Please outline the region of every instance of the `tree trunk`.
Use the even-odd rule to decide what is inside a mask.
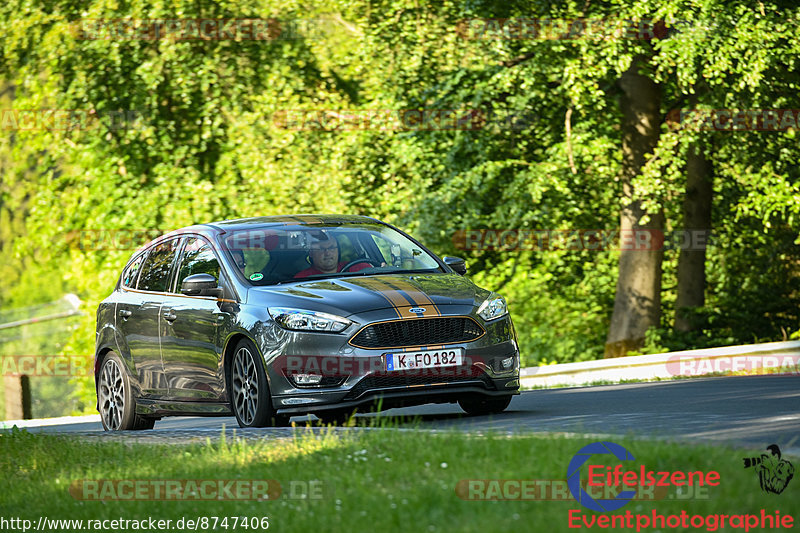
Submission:
[[[704,306],[706,245],[710,235],[711,223],[712,194],[713,190],[712,164],[705,156],[700,146],[694,145],[688,154],[686,167],[687,177],[686,189],[683,202],[683,223],[684,233],[680,241],[682,247],[680,251],[677,273],[677,289],[675,330],[685,332],[692,331],[701,326],[687,310]]]
[[[662,240],[664,221],[663,212],[652,214],[647,224],[639,224],[645,214],[640,201],[634,199],[633,180],[640,172],[646,161],[646,154],[654,152],[660,133],[660,87],[648,77],[637,72],[644,59],[639,57],[634,59],[630,68],[618,80],[622,93],[620,103],[623,119],[621,124],[623,160],[621,178],[622,182],[623,204],[620,219],[620,249],[619,270],[614,307],[605,349],[605,357],[618,357],[643,346],[646,332],[650,327],[659,325],[661,312],[660,299],[663,251]]]

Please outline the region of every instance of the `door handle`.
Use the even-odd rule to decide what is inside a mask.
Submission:
[[[177,319],[177,315],[172,312],[172,310],[168,310],[163,312],[163,316],[167,321],[171,322]]]
[[[133,313],[129,310],[125,309],[120,309],[118,315],[124,319],[125,319],[129,318],[132,314]]]

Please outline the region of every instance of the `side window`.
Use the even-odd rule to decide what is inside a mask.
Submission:
[[[128,288],[135,288],[138,274],[143,261],[146,255],[143,253],[138,256],[127,268],[123,273],[122,282],[123,287]]]
[[[173,239],[162,243],[153,248],[147,258],[142,267],[137,289],[143,290],[162,292],[166,292],[170,277],[171,270],[180,240],[181,239]]]
[[[219,283],[220,275],[220,267],[217,259],[210,245],[200,238],[193,237],[189,237],[185,246],[181,261],[178,277],[178,290],[180,290],[180,285],[187,276],[202,273],[211,274]]]

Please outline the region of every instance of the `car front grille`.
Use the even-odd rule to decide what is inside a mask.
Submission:
[[[447,344],[473,341],[481,337],[485,332],[479,324],[469,317],[436,317],[432,318],[404,319],[377,323],[363,327],[349,342],[353,346],[370,349]]]
[[[367,392],[376,392],[400,388],[444,386],[458,384],[470,384],[492,390],[496,390],[490,378],[481,368],[473,366],[467,369],[455,367],[450,367],[438,369],[422,369],[416,371],[383,373],[365,377],[352,388],[343,400],[355,400]],[[422,373],[427,370],[432,372]]]

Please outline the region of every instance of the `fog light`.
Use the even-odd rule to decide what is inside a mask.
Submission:
[[[316,385],[320,383],[322,379],[322,375],[316,374],[294,374],[292,377],[297,385]]]
[[[312,403],[316,400],[309,398],[289,398],[281,400],[282,404],[287,405],[296,405]]]
[[[507,369],[511,367],[513,363],[514,359],[514,357],[513,356],[502,360],[501,363],[503,369]]]

